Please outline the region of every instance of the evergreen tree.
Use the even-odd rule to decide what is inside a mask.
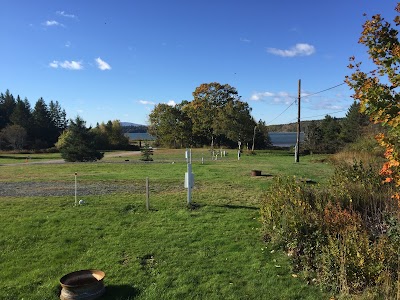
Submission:
[[[140,156],[142,156],[140,160],[145,161],[153,161],[153,158],[151,157],[153,154],[153,150],[149,145],[148,143],[145,143],[145,146],[141,149],[142,155]]]
[[[15,99],[8,89],[5,93],[5,94],[0,93],[0,129],[4,128],[5,127],[11,123],[10,118],[12,114],[15,107],[16,103]]]
[[[57,133],[57,137],[67,128],[68,122],[66,118],[66,113],[64,109],[62,109],[58,101],[53,102],[55,101],[51,100],[49,104],[48,108],[51,121],[53,126]]]
[[[362,132],[362,128],[369,124],[368,117],[360,112],[360,103],[354,102],[350,107],[345,117],[342,121],[341,140],[345,143],[351,143],[357,140],[361,136]]]
[[[323,134],[321,129],[319,125],[316,121],[311,121],[311,122],[307,128],[305,134],[304,146],[306,150],[308,150],[312,153],[318,153],[322,152]]]
[[[98,160],[102,158],[104,154],[100,152],[96,149],[94,139],[94,135],[91,131],[90,128],[86,128],[86,123],[80,117],[76,117],[75,121],[71,120],[70,125],[66,133],[61,136],[63,140],[57,143],[62,156],[66,161],[73,162],[78,161],[83,162],[90,161],[94,161]]]
[[[17,96],[16,104],[12,114],[11,113],[10,119],[11,123],[15,125],[19,125],[25,129],[27,131],[28,135],[31,133],[32,121],[32,113],[30,105],[27,99],[23,101],[21,100],[19,96]]]
[[[255,128],[254,145],[254,149],[266,149],[272,146],[272,143],[269,134],[268,130],[268,126],[265,123],[265,121],[259,120],[259,121]]]
[[[33,135],[35,143],[35,148],[46,148],[53,145],[57,140],[58,136],[56,133],[57,130],[53,123],[47,106],[42,97],[36,103],[32,114],[33,118]]]
[[[339,137],[340,137],[341,130],[342,128],[340,123],[338,119],[329,115],[327,115],[322,121],[320,127],[322,132],[323,138],[322,143],[323,151],[326,153],[334,153],[338,151],[343,145],[343,144]]]

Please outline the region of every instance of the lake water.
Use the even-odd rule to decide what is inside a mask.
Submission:
[[[272,132],[270,133],[269,133],[271,140],[271,141],[274,146],[287,147],[294,146],[296,143],[296,136],[297,136],[296,132]],[[154,137],[153,137],[147,133],[127,133],[126,135],[132,140],[143,140],[141,141],[150,140],[154,140]],[[300,135],[300,141],[303,142],[304,140],[304,135],[303,131]]]
[[[287,147],[294,146],[296,143],[297,133],[295,132],[270,132],[269,135],[271,139],[271,141],[274,146]],[[304,142],[304,134],[302,131],[300,134],[300,142]]]

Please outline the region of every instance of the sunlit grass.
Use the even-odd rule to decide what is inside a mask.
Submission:
[[[95,190],[90,195],[80,196],[87,204],[74,207],[74,195],[12,198],[3,196],[0,201],[0,299],[56,299],[59,291],[58,279],[69,272],[89,268],[98,268],[106,273],[105,283],[107,290],[106,299],[322,299],[327,297],[316,286],[307,286],[303,280],[293,277],[287,257],[280,253],[271,251],[261,238],[259,216],[259,202],[262,194],[269,184],[272,176],[283,175],[294,175],[322,182],[331,171],[330,166],[312,157],[303,157],[298,165],[291,156],[264,153],[252,156],[243,155],[240,161],[231,154],[219,161],[193,161],[193,171],[195,175],[195,187],[193,191],[193,200],[198,206],[191,210],[186,207],[187,196],[182,184],[186,167],[184,151],[156,150],[153,163],[134,162],[51,164],[8,166],[1,166],[0,181],[20,183],[42,181],[74,185],[74,172],[78,172],[78,183],[100,182],[116,184],[133,183],[141,188],[105,195],[96,194]],[[150,177],[150,211],[145,210],[144,186],[146,177]],[[251,169],[259,169],[268,176],[250,177]],[[193,158],[201,158],[202,150],[193,152]]]

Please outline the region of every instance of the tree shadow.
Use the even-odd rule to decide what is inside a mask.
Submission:
[[[27,159],[31,160],[35,160],[42,159],[43,161],[43,158],[37,157],[31,157],[30,155],[22,156],[5,155],[0,155],[1,160],[2,159],[6,159],[21,160],[27,160]]]
[[[105,294],[99,299],[104,300],[110,300],[129,299],[133,299],[137,297],[140,293],[140,290],[132,286],[128,285],[106,285],[105,290]]]
[[[233,209],[242,209],[255,210],[259,210],[259,208],[257,207],[248,206],[238,205],[224,204],[226,205],[216,205],[216,207],[219,207]]]

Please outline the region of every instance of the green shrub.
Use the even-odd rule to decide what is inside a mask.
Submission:
[[[276,178],[271,187],[262,204],[261,213],[265,238],[285,250],[292,259],[296,270],[307,270],[312,272],[316,268],[315,263],[315,256],[320,250],[320,246],[324,244],[325,237],[321,231],[322,227],[319,216],[323,209],[324,203],[319,201],[316,197],[315,189],[303,183],[299,183],[295,178]]]
[[[328,187],[311,186],[293,178],[276,178],[262,201],[261,215],[264,237],[274,245],[284,250],[292,257],[293,269],[310,279],[321,284],[326,288],[342,295],[364,293],[368,293],[372,298],[379,297],[390,299],[397,293],[398,255],[400,240],[400,223],[397,217],[398,205],[390,198],[392,186],[383,184],[378,171],[371,166],[365,167],[362,162],[354,161],[353,165],[345,164],[338,165]]]

